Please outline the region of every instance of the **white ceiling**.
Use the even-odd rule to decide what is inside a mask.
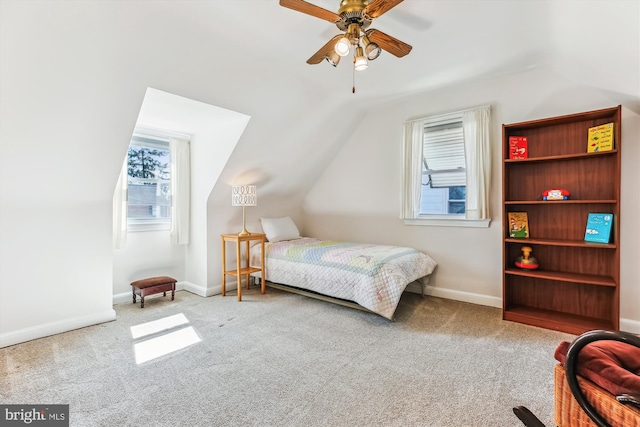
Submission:
[[[253,116],[239,148],[244,155],[259,152],[265,163],[278,171],[294,169],[291,176],[282,178],[274,187],[286,193],[288,187],[309,187],[355,129],[359,121],[369,109],[391,99],[479,80],[504,77],[542,67],[575,83],[615,92],[631,99],[629,106],[640,112],[639,66],[640,56],[640,10],[638,0],[549,0],[406,0],[373,22],[372,26],[413,46],[410,55],[399,58],[385,52],[364,71],[355,73],[356,94],[351,91],[354,74],[349,61],[344,61],[335,68],[326,62],[310,66],[305,61],[340,30],[329,22],[280,6],[277,0],[218,1],[190,3],[177,9],[173,3],[166,11],[175,22],[189,23],[189,31],[200,33],[207,52],[214,54],[221,69],[211,71],[213,87],[226,78],[238,97],[223,93],[229,86],[216,91],[217,105]],[[338,11],[340,0],[310,0],[314,4],[332,11]],[[230,162],[228,174],[239,173],[250,156],[242,155],[243,164]],[[314,152],[314,164],[308,164],[310,146]],[[269,141],[267,145],[257,143],[263,138]],[[199,59],[200,64],[207,65],[206,59]],[[194,93],[195,100],[204,94]]]
[[[560,66],[559,73],[573,73],[572,60],[582,65],[580,78],[589,83],[592,74],[607,73],[612,64],[603,61],[591,61],[587,57],[615,48],[621,54],[616,56],[616,67],[637,71],[638,51],[638,1],[502,0],[451,0],[406,0],[376,20],[372,26],[413,46],[412,52],[404,58],[397,58],[385,52],[365,71],[356,73],[357,96],[368,98],[431,89],[470,79],[517,73],[529,68],[553,63]],[[213,1],[196,16],[188,19],[200,21],[205,31],[224,36],[224,49],[240,50],[246,58],[234,56],[234,61],[246,62],[253,70],[258,67],[266,80],[294,79],[327,95],[340,96],[351,95],[352,69],[346,60],[335,69],[326,62],[316,65],[307,65],[305,61],[339,31],[334,25],[326,21],[279,6],[277,0]],[[616,82],[621,90],[637,85],[637,76],[617,76]],[[313,4],[337,12],[340,0],[310,0]]]
[[[634,0],[406,0],[373,22],[372,26],[413,46],[411,53],[401,59],[384,52],[366,71],[356,73],[356,94],[351,93],[353,73],[348,60],[334,68],[327,63],[308,65],[305,61],[339,31],[331,23],[280,6],[277,0],[232,0],[28,1],[1,0],[1,55],[3,118],[7,135],[26,129],[20,149],[10,146],[12,157],[30,158],[30,153],[56,129],[74,129],[78,142],[85,139],[80,133],[98,131],[106,140],[119,142],[104,154],[104,193],[109,195],[144,95],[149,87],[252,117],[221,177],[227,184],[248,170],[258,169],[271,188],[287,197],[293,193],[302,198],[352,134],[367,112],[389,100],[412,95],[455,86],[465,82],[504,77],[541,68],[581,86],[588,86],[617,94],[614,98],[640,114],[640,1]],[[55,156],[58,161],[78,164],[76,145],[62,141],[58,144],[43,143],[49,157]],[[71,172],[56,175],[60,189],[77,182]],[[337,12],[340,0],[311,0],[313,4]],[[19,174],[20,161],[3,168],[3,175]],[[170,129],[188,133],[193,129]]]

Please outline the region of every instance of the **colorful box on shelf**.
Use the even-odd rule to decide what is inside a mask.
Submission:
[[[526,212],[508,212],[509,228],[509,236],[512,238],[529,238],[529,231],[528,216]]]
[[[606,124],[594,127],[588,129],[588,143],[587,152],[600,152],[613,150],[614,146],[614,140],[613,131],[614,123],[608,123]]]
[[[613,214],[609,213],[589,213],[586,228],[584,240],[588,242],[609,243],[610,241],[610,237],[613,220]]]
[[[528,159],[528,141],[526,136],[509,136],[509,159]]]

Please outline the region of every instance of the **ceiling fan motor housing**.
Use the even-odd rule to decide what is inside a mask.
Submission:
[[[364,14],[364,10],[369,3],[369,0],[342,0],[338,12],[342,20],[336,22],[336,26],[343,31],[347,31],[350,24],[357,23],[362,30],[366,30],[371,24],[373,20]]]

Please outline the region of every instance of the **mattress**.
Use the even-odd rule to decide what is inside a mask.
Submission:
[[[267,242],[265,249],[266,268],[265,279],[271,282],[295,287],[335,298],[352,301],[367,309],[388,319],[392,319],[403,292],[409,283],[432,274],[437,265],[436,261],[428,255],[413,248],[382,245],[343,242],[304,237],[299,239],[277,242]],[[252,264],[259,264],[259,247],[254,247],[251,252]]]

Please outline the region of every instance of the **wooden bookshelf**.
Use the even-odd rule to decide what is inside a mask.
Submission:
[[[621,106],[612,108],[512,124],[502,125],[503,157],[502,171],[503,181],[503,319],[575,334],[595,329],[619,329],[620,219]],[[587,217],[590,212],[613,213],[614,219],[610,242],[602,244],[584,241]],[[614,150],[587,154],[588,128],[614,122]],[[529,239],[509,238],[508,212],[528,212]],[[526,136],[528,143],[528,159],[509,159],[509,136]],[[514,262],[521,253],[522,246],[530,246],[533,250],[532,255],[538,260],[539,268],[534,270],[523,270],[515,267]],[[564,188],[570,192],[569,200],[549,201],[542,200],[541,194],[545,189]]]

